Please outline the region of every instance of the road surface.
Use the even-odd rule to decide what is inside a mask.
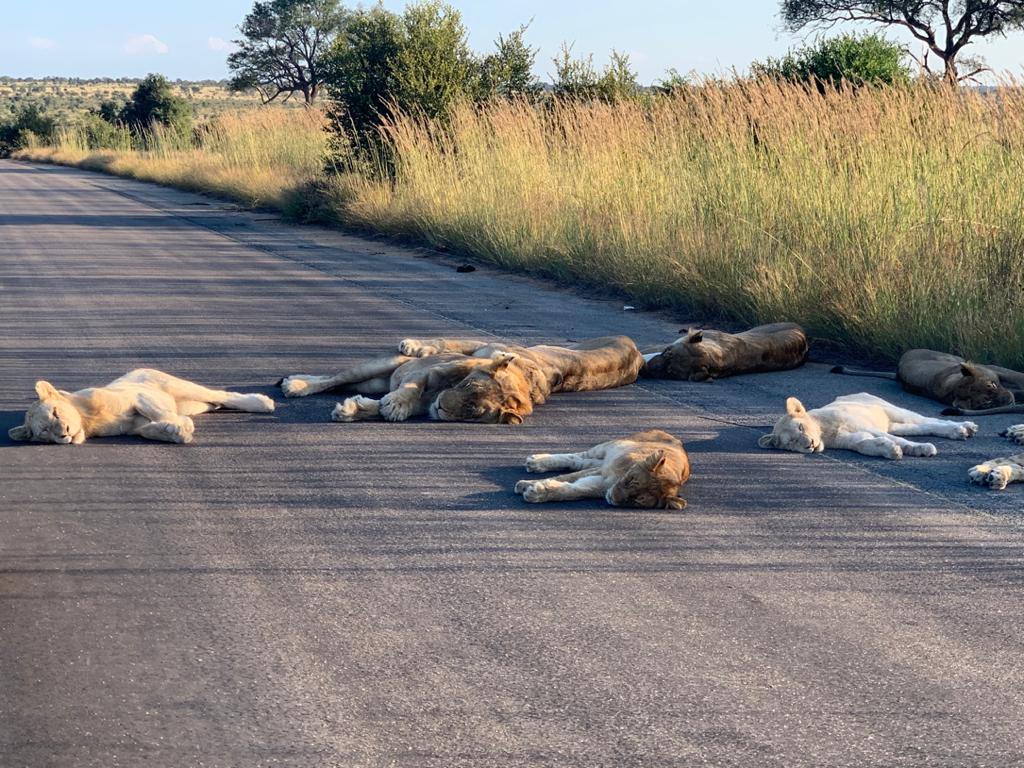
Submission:
[[[67,389],[103,383],[136,366],[153,366],[210,384],[280,395],[272,384],[285,373],[331,371],[411,336],[492,335],[533,344],[627,332],[643,344],[671,341],[684,318],[635,311],[485,267],[460,275],[448,259],[342,233],[283,225],[273,216],[195,195],[68,169],[2,162],[0,174],[0,766],[413,766],[1024,766],[1024,620],[1021,603],[1024,485],[999,494],[967,485],[966,468],[1008,448],[995,434],[1014,417],[981,418],[982,435],[966,444],[938,440],[940,457],[891,462],[842,453],[808,456],[759,450],[755,442],[795,393],[810,407],[864,388],[930,414],[939,408],[886,382],[830,376],[826,366],[703,384],[646,381],[620,390],[557,396],[519,427],[427,423],[342,425],[326,421],[335,396],[283,400],[274,415],[220,413],[197,417],[196,443],[183,447],[121,437],[68,446],[12,444],[5,431],[20,421],[38,377]],[[686,441],[694,469],[685,513],[617,511],[594,503],[528,505],[510,492],[528,452],[574,449],[649,426],[668,429]]]

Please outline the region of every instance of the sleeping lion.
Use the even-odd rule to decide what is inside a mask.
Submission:
[[[776,424],[772,432],[759,438],[758,446],[805,453],[823,452],[827,448],[846,449],[870,456],[878,456],[889,459],[901,459],[904,455],[928,457],[937,455],[937,448],[931,443],[918,443],[907,440],[904,436],[933,435],[955,440],[965,440],[977,432],[978,426],[971,422],[956,422],[927,417],[898,407],[867,392],[840,397],[823,407],[807,411],[797,398],[791,397],[786,400],[787,413]]]
[[[541,345],[530,347],[479,340],[453,339],[403,340],[399,345],[399,354],[371,360],[332,376],[292,375],[282,380],[281,387],[287,397],[300,397],[342,387],[357,394],[334,406],[332,420],[343,422],[380,418],[389,421],[402,421],[425,413],[438,420],[512,424],[519,424],[552,393],[608,389],[634,383],[643,360],[633,341],[624,335],[587,340],[571,347]]]
[[[192,442],[194,428],[192,416],[222,407],[246,412],[265,413],[274,411],[274,401],[262,394],[245,394],[208,388],[153,369],[136,369],[104,386],[70,392],[58,390],[46,381],[38,381],[34,388],[39,399],[28,408],[23,425],[8,430],[12,440],[81,445],[87,438],[121,435],[137,435],[147,439],[178,443]]]
[[[896,372],[874,372],[842,366],[833,367],[832,372],[897,380],[905,390],[929,398],[952,407],[943,411],[943,415],[981,415],[1024,411],[1024,373],[992,365],[985,365],[969,362],[959,356],[927,349],[916,349],[905,352],[900,358]]]
[[[690,465],[681,441],[661,430],[649,430],[599,444],[584,452],[559,454],[534,454],[526,458],[526,471],[531,472],[548,472],[566,469],[576,470],[571,473],[541,480],[524,480],[517,482],[514,490],[528,502],[564,501],[603,497],[611,506],[681,510],[687,503],[678,495],[681,487],[690,477]]]
[[[806,334],[800,326],[793,323],[776,323],[752,328],[739,334],[732,334],[716,330],[689,329],[683,336],[667,347],[648,351],[644,353],[645,363],[640,375],[653,378],[666,378],[694,381],[706,381],[739,374],[787,370],[799,367],[806,361],[809,349]]]
[[[995,458],[971,468],[968,473],[972,482],[997,490],[1003,490],[1012,482],[1024,482],[1024,453],[1019,453],[1011,456]],[[1000,434],[1019,444],[1024,444],[1024,423],[1010,427]]]

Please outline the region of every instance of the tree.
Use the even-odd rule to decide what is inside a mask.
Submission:
[[[306,104],[314,103],[324,82],[322,58],[345,24],[346,14],[338,0],[268,0],[256,3],[239,28],[244,39],[234,41],[239,49],[229,55],[227,62],[233,76],[229,83],[231,89],[237,91],[255,89],[264,104],[284,94],[284,101],[296,93],[301,93]]]
[[[958,61],[962,50],[980,37],[1003,36],[1009,32],[1024,27],[1024,0],[781,0],[781,15],[790,29],[796,31],[812,25],[827,26],[846,21],[862,21],[905,28],[925,45],[926,53],[919,63],[928,70],[928,53],[934,54],[942,62],[944,79],[953,84],[976,75],[985,69],[976,61],[970,62],[971,71],[959,72]]]
[[[182,136],[190,132],[192,121],[192,107],[186,98],[174,94],[172,87],[164,76],[157,74],[150,74],[141,81],[132,94],[129,101],[121,110],[119,116],[120,121],[136,129],[148,129],[154,122],[170,127]]]
[[[9,123],[0,125],[0,156],[5,156],[15,150],[28,145],[33,137],[45,141],[49,140],[55,132],[56,126],[54,119],[50,117],[36,104],[29,103],[20,106]]]
[[[523,97],[534,99],[541,91],[541,85],[534,76],[532,71],[538,50],[529,46],[523,37],[529,25],[523,25],[507,36],[499,36],[495,43],[496,51],[485,56],[480,63],[480,85],[481,95],[485,98],[498,96],[506,98]]]
[[[436,0],[409,5],[400,16],[378,5],[352,14],[324,60],[325,81],[332,100],[332,121],[338,133],[353,134],[363,144],[394,108],[433,119],[443,118],[454,103],[476,97],[480,89],[480,65],[467,44],[465,29],[458,11]]]
[[[593,65],[592,55],[579,59],[572,57],[571,46],[563,43],[559,55],[553,60],[556,70],[554,81],[554,92],[556,97],[582,101],[599,100],[614,102],[634,98],[640,93],[640,86],[632,69],[628,55],[613,50],[609,64],[599,76]]]
[[[911,73],[903,61],[907,53],[903,47],[877,34],[854,35],[850,34],[818,41],[815,45],[792,51],[780,59],[768,59],[764,62],[755,62],[750,66],[753,77],[769,77],[793,81],[813,81],[838,85],[842,80],[857,86],[867,84],[896,84],[908,81]]]

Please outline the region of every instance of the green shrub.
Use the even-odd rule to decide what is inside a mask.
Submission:
[[[780,59],[769,58],[763,62],[754,62],[750,69],[755,78],[765,77],[796,82],[804,81],[835,86],[844,81],[853,85],[891,85],[909,82],[910,71],[906,64],[906,51],[902,46],[876,34],[846,34],[834,38],[820,40],[811,46],[792,51]]]

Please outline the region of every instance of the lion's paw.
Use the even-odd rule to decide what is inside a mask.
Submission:
[[[356,397],[350,397],[343,401],[336,404],[331,413],[332,421],[346,423],[356,421],[359,410],[358,405],[358,401]]]
[[[1009,427],[1004,431],[1001,434],[1017,444],[1024,444],[1024,424],[1017,424]]]
[[[425,357],[438,354],[440,350],[435,346],[425,344],[417,340],[408,338],[400,341],[398,348],[401,355],[413,357]]]
[[[951,439],[958,440],[965,440],[972,437],[977,433],[979,428],[977,424],[973,422],[961,422],[954,430]]]
[[[525,463],[526,471],[532,473],[540,473],[548,471],[545,465],[546,461],[550,456],[550,454],[532,454],[527,457]]]
[[[276,406],[274,400],[267,396],[262,394],[254,394],[247,395],[248,403],[251,412],[258,413],[267,413],[274,412]]]
[[[919,457],[935,457],[938,453],[936,446],[931,443],[921,443],[910,446],[905,446],[901,449],[905,455]]]
[[[523,495],[528,488],[534,484],[534,481],[528,480],[521,480],[516,483],[514,488],[514,492],[519,495]]]
[[[416,402],[402,393],[389,393],[380,400],[380,415],[384,420],[394,422],[403,421],[409,418],[412,414]]]
[[[302,397],[310,394],[309,387],[311,377],[303,375],[293,375],[283,379],[280,385],[283,393],[287,397]]]
[[[971,481],[978,484],[983,484],[985,479],[992,468],[989,464],[979,464],[968,470],[968,474]]]
[[[528,485],[524,490],[522,495],[525,501],[532,503],[540,503],[548,500],[548,490],[544,484],[535,482]]]

